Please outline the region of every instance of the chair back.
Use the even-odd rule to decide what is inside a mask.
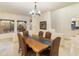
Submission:
[[[19,49],[22,49],[22,45],[20,35],[21,37],[20,33],[17,33],[19,41]]]
[[[39,35],[39,38],[43,38],[43,33],[45,32],[40,31],[38,35]]]
[[[57,37],[53,40],[50,51],[50,56],[58,56],[59,52],[60,40],[62,39],[59,37]]]
[[[51,33],[50,32],[46,32],[45,35],[46,40],[47,39],[51,39]]]
[[[24,37],[20,34],[19,35],[21,43],[22,53],[22,55],[26,56],[27,54],[27,46],[26,46]]]
[[[23,35],[24,37],[28,37],[29,36],[29,32],[27,31],[23,31]]]

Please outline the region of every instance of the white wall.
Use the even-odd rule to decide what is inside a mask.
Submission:
[[[79,4],[74,4],[76,5],[73,5],[66,7],[63,8],[55,11],[52,11],[52,29],[53,27],[56,31],[57,32],[63,33],[65,36],[71,36],[75,34],[79,33],[78,30],[72,31],[71,28],[71,24],[72,18],[77,17],[79,17]]]
[[[24,15],[20,15],[8,13],[4,13],[0,12],[0,19],[5,19],[18,20],[28,20],[26,19],[29,18]]]
[[[37,17],[33,16],[31,17],[27,20],[27,30],[28,30],[30,35],[34,34],[38,34],[39,28],[39,20],[37,15]],[[32,30],[30,30],[30,24],[32,24]],[[32,23],[30,23],[30,19],[32,19]]]
[[[39,27],[39,31],[37,32],[42,31],[44,32],[44,36],[45,36],[45,32],[48,31],[52,33],[52,38],[55,33],[54,27],[53,29],[51,26],[51,11],[47,11],[49,12],[46,12],[42,14],[41,15],[38,19],[39,21],[39,26],[38,24]],[[46,30],[40,29],[40,22],[42,21],[46,21],[47,23],[47,29]]]
[[[44,31],[44,32],[48,31],[52,32],[52,34],[56,33],[54,34],[61,35],[65,35],[67,37],[74,35],[79,34],[78,32],[79,30],[76,30],[72,31],[71,28],[71,24],[72,18],[77,17],[79,17],[79,11],[78,13],[79,9],[79,4],[76,4],[69,6],[59,9],[55,11],[49,11],[42,14],[41,15],[38,19],[40,24],[40,21],[47,21],[47,30],[41,30],[39,27],[39,31]],[[39,24],[38,26],[40,26]],[[54,32],[55,33],[53,33],[53,32]]]
[[[31,17],[32,21],[32,30],[29,29],[30,21],[29,19],[28,21],[28,29],[31,35],[32,34],[37,34],[37,36],[39,31],[44,31],[44,32],[52,30],[51,29],[51,12],[49,11],[50,12],[46,12],[42,14],[40,15],[42,16],[33,16]],[[42,21],[46,21],[47,23],[47,29],[45,30],[41,30],[40,27],[40,22]]]
[[[38,34],[39,28],[39,21],[38,16],[32,16],[32,31],[30,31],[34,34]]]
[[[47,29],[43,31],[47,31],[48,30],[48,31],[51,30],[51,12],[49,11],[42,14],[40,17],[40,21],[46,21],[47,22]],[[40,24],[40,22],[39,23]],[[39,28],[41,28],[39,27]],[[41,29],[40,30],[41,30]]]

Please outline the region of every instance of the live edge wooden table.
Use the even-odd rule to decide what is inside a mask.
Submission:
[[[39,56],[41,51],[42,52],[44,49],[48,48],[50,46],[50,42],[49,41],[46,41],[46,42],[41,40],[41,39],[34,39],[34,38],[30,38],[29,37],[25,39],[26,44],[33,49],[34,52],[36,53],[36,56]],[[40,41],[41,40],[41,41]],[[45,42],[45,43],[44,42]],[[47,43],[46,42],[47,42]],[[45,44],[46,43],[46,44]]]

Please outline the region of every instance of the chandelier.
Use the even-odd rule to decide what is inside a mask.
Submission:
[[[37,10],[37,4],[36,6],[37,2],[33,2],[35,3],[34,8],[30,13],[30,15],[35,15],[33,16],[37,15],[40,16],[40,12],[41,11]]]

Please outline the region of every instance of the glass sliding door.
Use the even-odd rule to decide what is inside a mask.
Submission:
[[[13,20],[1,19],[0,20],[0,33],[7,33],[15,31],[14,30],[14,21]]]

